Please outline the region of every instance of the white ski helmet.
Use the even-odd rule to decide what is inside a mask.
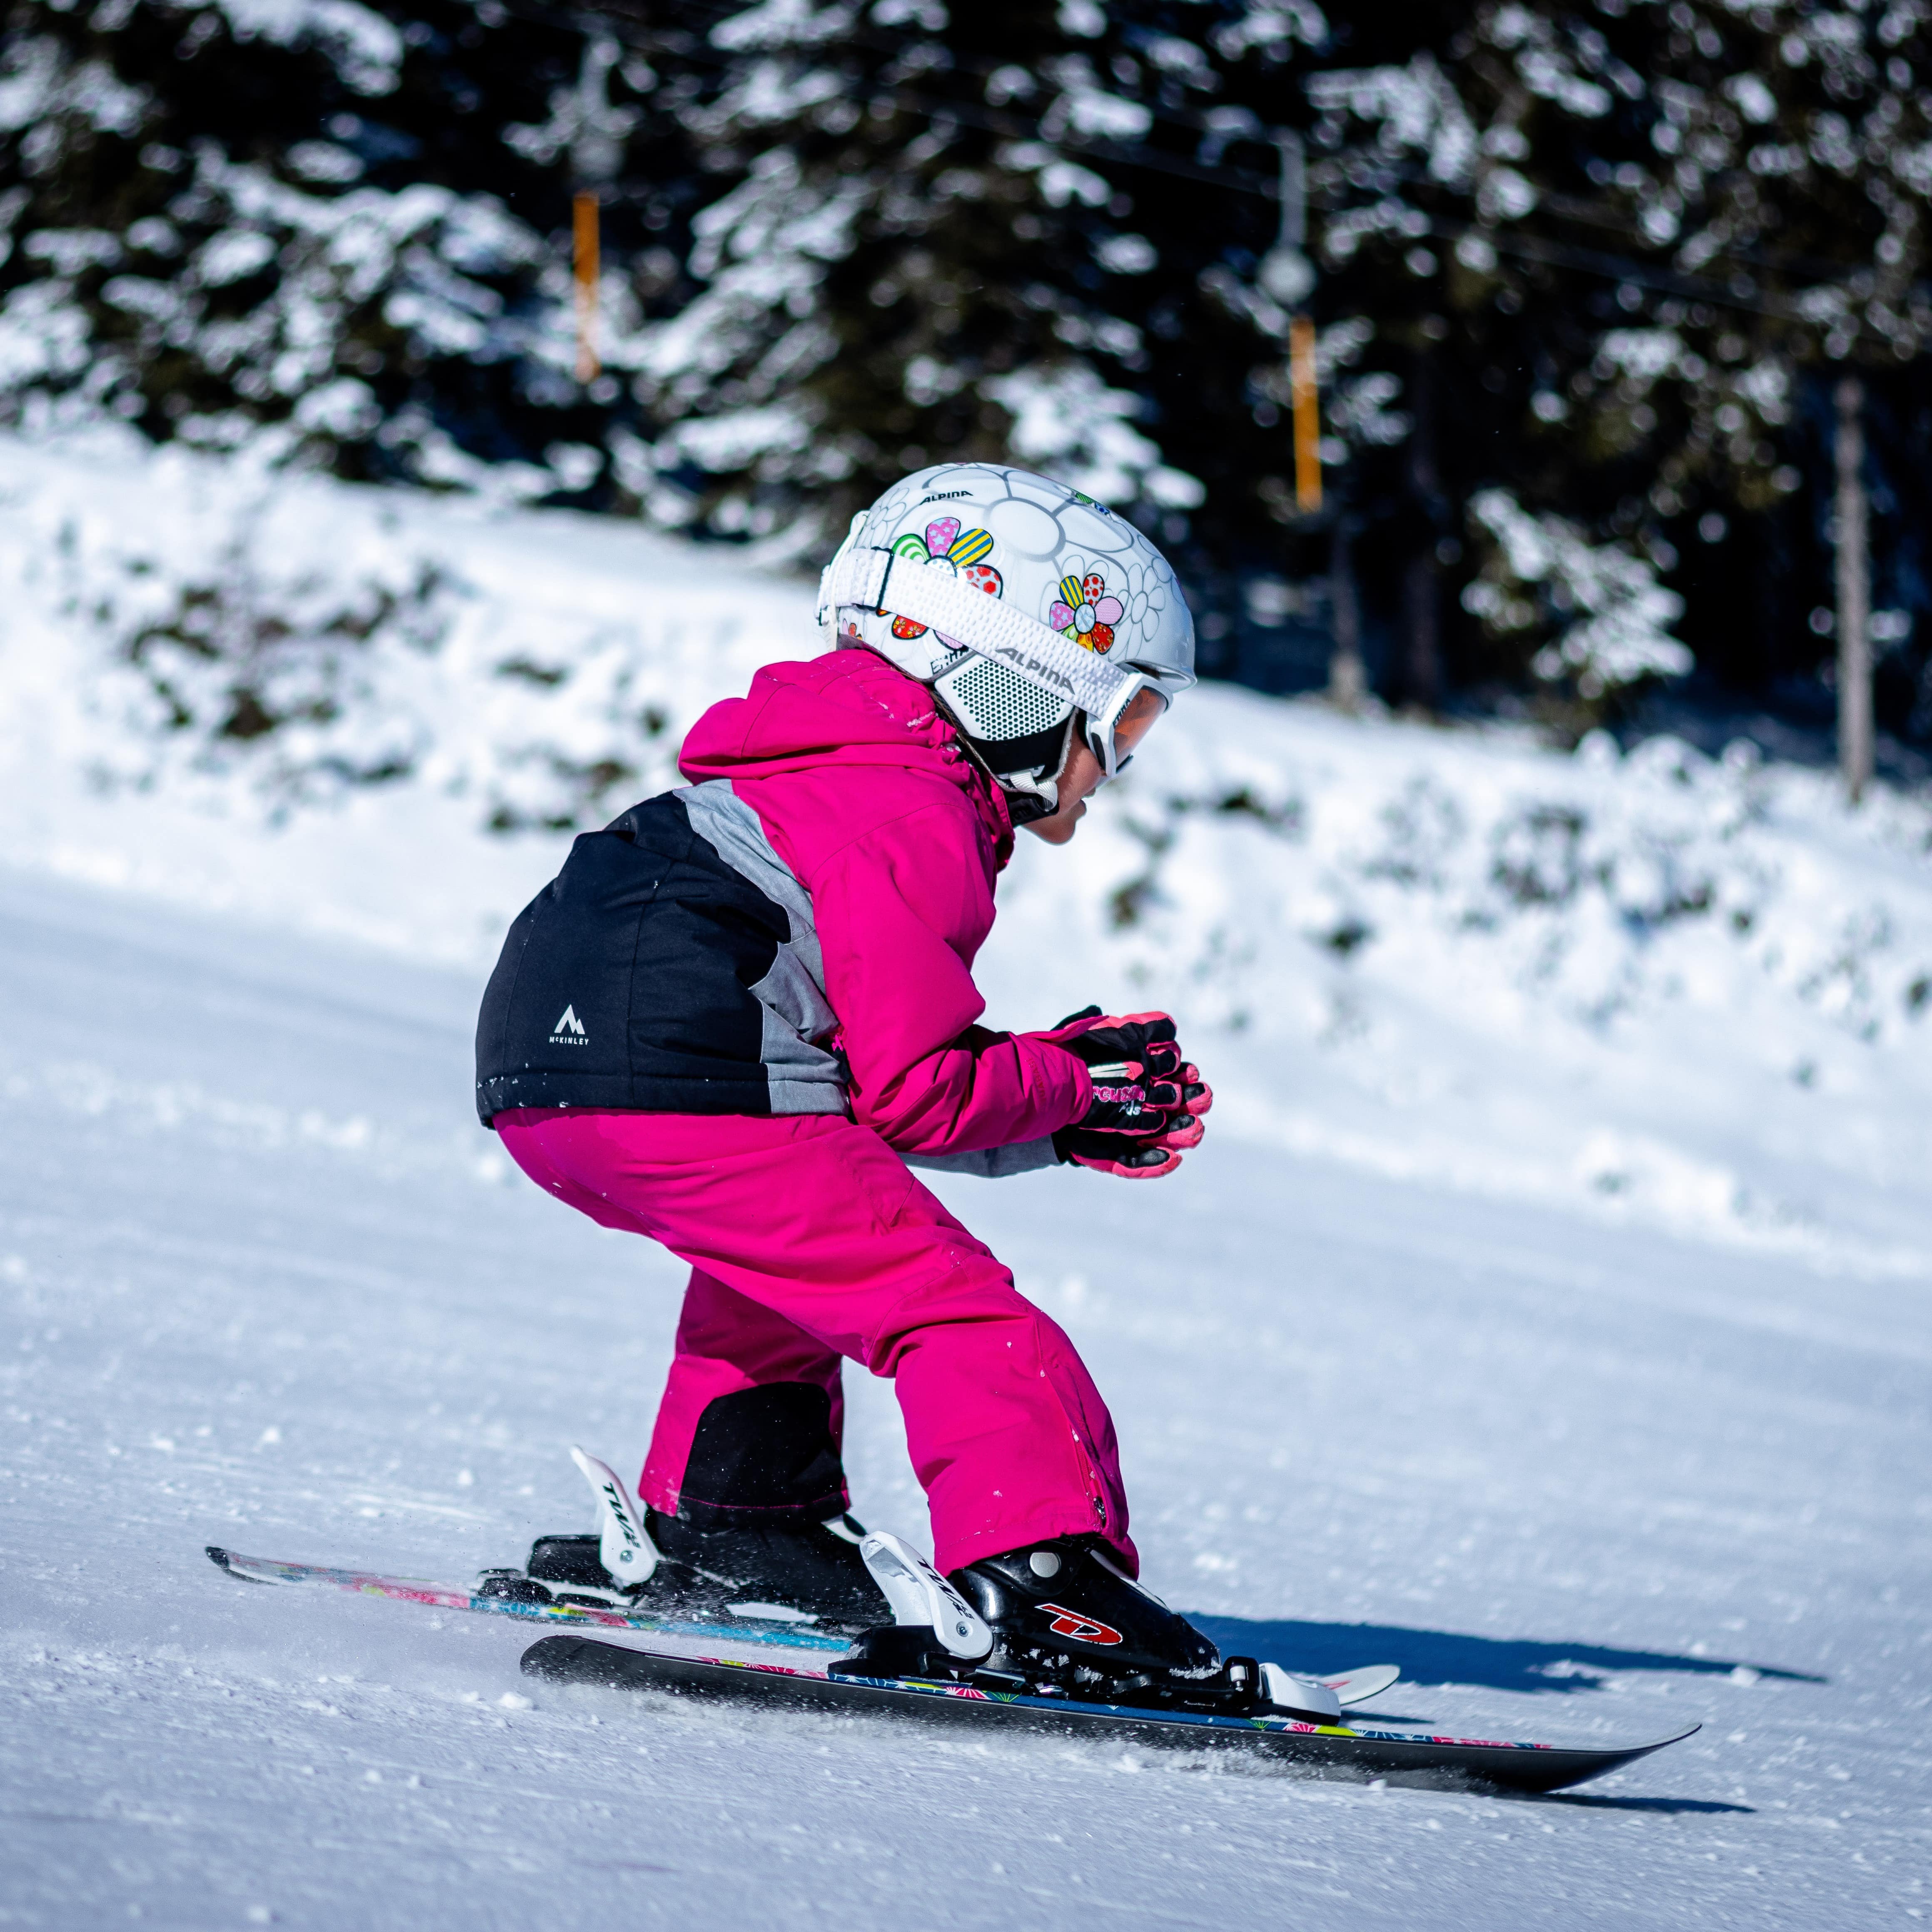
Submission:
[[[1135,696],[1150,688],[1168,698],[1195,682],[1193,622],[1172,571],[1159,551],[1132,525],[1084,494],[1034,472],[985,463],[936,465],[904,478],[854,518],[848,536],[820,578],[818,620],[836,646],[870,648],[933,689],[974,751],[1008,793],[1017,823],[1052,813],[1077,714],[1106,778],[1120,769],[1114,730]]]

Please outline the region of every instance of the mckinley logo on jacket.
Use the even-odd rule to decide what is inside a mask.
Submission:
[[[588,1046],[586,1028],[574,1012],[574,1004],[568,1004],[554,1027],[548,1042],[555,1046]]]

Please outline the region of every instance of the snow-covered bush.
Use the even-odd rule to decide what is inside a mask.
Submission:
[[[1682,615],[1683,599],[1658,582],[1652,563],[1619,543],[1593,544],[1577,526],[1558,516],[1527,512],[1508,490],[1496,488],[1478,493],[1468,506],[1472,524],[1488,542],[1480,572],[1463,590],[1462,602],[1492,634],[1532,644],[1531,670],[1545,686],[1574,691],[1590,712],[1600,712],[1617,699],[1647,682],[1684,675],[1693,668],[1693,656],[1668,628]]]
[[[106,790],[176,794],[280,819],[370,789],[421,785],[463,800],[475,826],[501,831],[584,830],[674,779],[675,722],[687,722],[726,664],[764,655],[760,610],[779,590],[736,580],[660,540],[613,526],[608,548],[580,542],[574,567],[561,564],[522,526],[499,534],[487,508],[273,472],[260,464],[171,452],[142,463],[117,437],[75,469],[8,448],[15,464],[0,480],[0,578],[22,591],[8,646],[18,664],[46,647],[50,625],[87,640],[77,676],[93,721],[82,756]]]
[[[1296,1026],[1282,1012],[1284,981],[1307,998],[1323,982],[1322,958],[1475,1021],[1485,1008],[1538,1009],[1597,1030],[1653,1022],[1672,1006],[1706,1007],[1723,984],[1770,991],[1859,1039],[1922,1049],[1932,971],[1932,800],[1885,796],[1862,826],[1859,843],[1895,858],[1903,897],[1868,896],[1822,866],[1808,842],[1836,812],[1830,776],[1763,764],[1744,745],[1716,760],[1669,736],[1648,740],[1625,756],[1600,732],[1564,758],[1472,738],[1434,752],[1254,716],[1241,742],[1228,744],[1233,718],[1194,722],[1178,710],[1174,733],[1154,741],[1121,793],[1123,842],[1110,832],[1108,923],[1149,980],[1185,973],[1201,1015],[1262,1030]]]
[[[148,555],[122,556],[121,585],[94,586],[88,611],[125,662],[146,677],[147,703],[132,702],[128,720],[153,755],[142,782],[152,784],[170,761],[183,757],[201,772],[246,776],[283,804],[314,801],[345,785],[391,782],[410,775],[427,741],[423,721],[386,710],[380,699],[395,652],[436,651],[449,626],[445,584],[438,567],[423,559],[384,558],[358,574],[317,565],[273,575],[246,537],[239,537],[186,576]]]

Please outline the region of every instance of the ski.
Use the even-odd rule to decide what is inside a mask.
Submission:
[[[672,1637],[775,1646],[797,1651],[843,1654],[850,1646],[847,1639],[814,1632],[800,1622],[738,1617],[700,1621],[579,1603],[542,1603],[483,1594],[466,1586],[394,1577],[356,1570],[247,1556],[217,1546],[207,1546],[206,1554],[218,1568],[238,1580],[272,1586],[320,1584],[353,1594],[374,1596],[442,1609],[516,1617],[552,1625],[585,1626]]]
[[[1292,1762],[1321,1775],[1417,1784],[1550,1792],[1600,1776],[1691,1736],[1700,1726],[1641,1744],[1576,1748],[1537,1742],[1424,1736],[1265,1715],[1244,1716],[1156,1711],[908,1678],[834,1678],[822,1670],[688,1656],[573,1636],[542,1638],[523,1654],[523,1672],[547,1682],[752,1700],[778,1707],[882,1712],[929,1720],[980,1724],[1084,1739],[1190,1749],[1227,1749]]]

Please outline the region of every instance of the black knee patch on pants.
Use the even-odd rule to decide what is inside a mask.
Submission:
[[[713,1399],[700,1416],[680,1487],[678,1517],[702,1525],[746,1522],[747,1511],[767,1518],[774,1511],[792,1512],[816,1522],[843,1511],[846,1486],[838,1450],[831,1431],[831,1396],[822,1386],[789,1382],[770,1384]]]

